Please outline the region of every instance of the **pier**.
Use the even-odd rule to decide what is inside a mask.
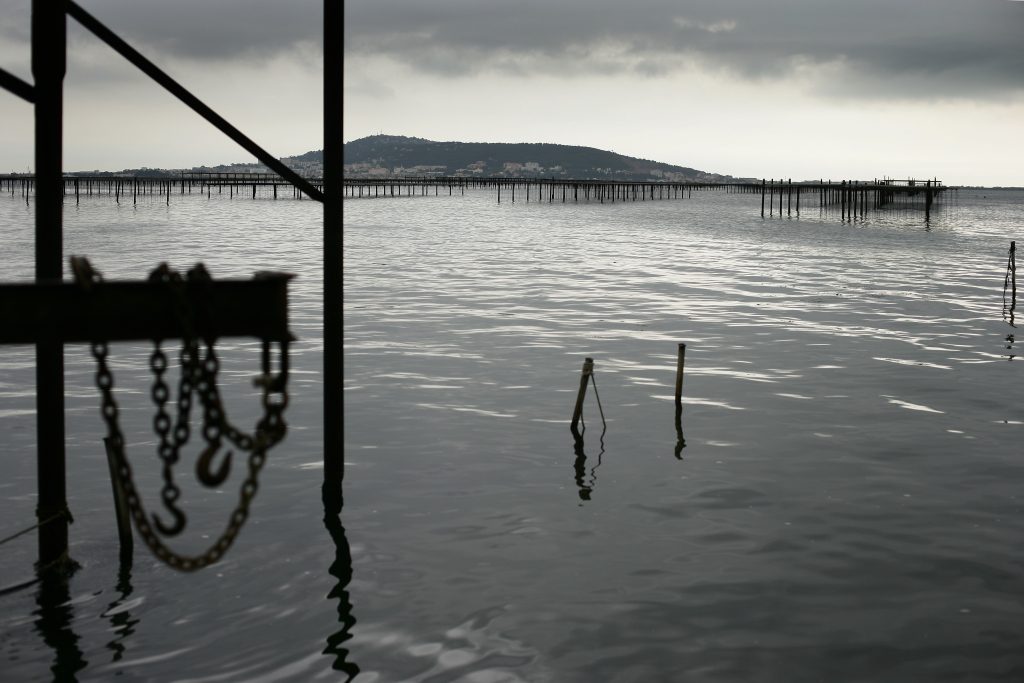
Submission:
[[[426,196],[462,196],[468,189],[493,191],[497,202],[558,203],[607,203],[689,199],[696,193],[717,192],[761,195],[761,217],[800,216],[802,211],[814,208],[840,213],[843,220],[853,220],[881,210],[923,210],[927,216],[948,191],[958,191],[939,180],[894,179],[797,181],[776,179],[730,182],[629,181],[577,179],[434,176],[426,177],[344,178],[343,194],[346,199],[375,199]],[[62,185],[63,196],[80,201],[82,197],[108,196],[118,203],[129,200],[136,204],[139,197],[161,197],[168,203],[174,195],[227,195],[231,198],[272,199],[302,199],[303,192],[276,173],[220,172],[183,172],[172,176],[64,175]],[[0,175],[0,192],[23,196],[27,202],[35,191],[35,176],[26,174]],[[306,178],[309,184],[322,192],[322,178]]]
[[[140,196],[164,197],[168,204],[172,195],[211,194],[226,194],[230,197],[256,197],[302,199],[304,193],[288,180],[275,173],[199,172],[185,172],[174,176],[82,175],[63,175],[62,190],[64,197],[72,196],[79,202],[83,196],[111,196],[117,204],[130,198],[134,204]],[[36,179],[34,175],[9,174],[0,176],[0,192],[23,196],[26,200],[35,193]],[[322,178],[306,178],[307,182],[318,191],[323,192],[324,183]]]
[[[419,196],[462,195],[468,189],[486,189],[494,192],[497,202],[577,203],[582,202],[614,203],[692,198],[695,192],[723,192],[761,195],[761,217],[785,216],[790,217],[812,208],[840,212],[843,220],[861,218],[873,211],[922,209],[928,216],[948,190],[957,191],[938,180],[896,179],[794,181],[778,179],[724,183],[700,182],[587,180],[578,179],[443,177],[344,178],[344,196],[350,199],[372,199]]]

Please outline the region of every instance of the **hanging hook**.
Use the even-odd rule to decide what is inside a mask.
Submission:
[[[229,474],[232,455],[232,452],[228,451],[223,461],[215,473],[211,471],[211,466],[213,458],[219,446],[219,441],[210,444],[200,455],[196,465],[196,474],[201,483],[208,487],[216,487],[223,483],[227,478]]]
[[[154,525],[163,536],[174,536],[180,534],[183,530],[186,524],[186,518],[183,512],[175,507],[168,505],[167,508],[173,518],[173,524],[169,526],[164,524],[160,517],[155,513],[151,515]]]

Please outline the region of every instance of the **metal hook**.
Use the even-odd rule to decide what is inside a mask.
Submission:
[[[228,451],[225,458],[216,472],[211,472],[211,466],[213,458],[219,446],[219,442],[215,442],[210,444],[200,455],[196,465],[196,474],[199,481],[208,487],[216,487],[223,483],[227,478],[229,474],[232,455],[232,452]]]
[[[167,505],[168,510],[174,519],[172,526],[166,526],[159,516],[155,512],[151,515],[154,525],[163,536],[174,536],[180,534],[183,530],[186,524],[186,518],[183,512],[175,507]]]

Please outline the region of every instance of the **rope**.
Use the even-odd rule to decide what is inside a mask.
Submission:
[[[69,522],[73,521],[69,510],[66,508],[46,519],[34,525],[5,538],[0,539],[0,546],[19,537],[37,529],[47,524],[60,518],[66,518]]]
[[[603,427],[606,429],[606,423],[604,414],[596,383],[596,379],[593,372],[590,373],[590,378],[593,384],[595,396],[598,404],[599,410],[602,420]]]

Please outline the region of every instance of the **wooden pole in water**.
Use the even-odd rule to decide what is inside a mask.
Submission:
[[[105,437],[103,440],[106,452],[113,493],[115,513],[120,547],[120,554],[122,561],[130,560],[133,552],[133,539],[126,494],[121,484],[113,446],[110,437]]]
[[[686,344],[684,343],[678,343],[678,350],[677,367],[675,389],[675,403],[677,410],[681,409],[681,402],[684,373]]]
[[[584,400],[589,380],[593,371],[594,362],[591,357],[586,357],[582,368],[578,393],[571,422],[571,429],[574,434],[578,433],[578,424],[581,418]]]
[[[1010,267],[1012,294],[1012,300],[1015,305],[1016,299],[1016,291],[1015,258],[1015,241],[1011,241],[1009,252],[1010,254]]]
[[[761,194],[761,217],[764,218],[765,196],[766,187],[766,183],[765,179],[762,179]]]

